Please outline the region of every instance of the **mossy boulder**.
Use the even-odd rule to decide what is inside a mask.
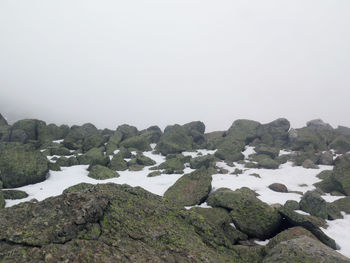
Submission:
[[[3,191],[0,190],[0,209],[4,208],[5,206],[5,200],[4,196]]]
[[[68,158],[64,156],[61,157],[57,159],[55,164],[59,166],[60,167],[69,167],[77,165],[79,165],[79,163],[78,159],[74,156],[68,157]],[[52,167],[51,165],[50,167]]]
[[[122,146],[126,148],[139,150],[140,151],[148,151],[152,150],[150,146],[150,143],[146,137],[140,136],[133,136],[135,137],[131,137],[124,140],[120,143],[120,146]]]
[[[325,227],[325,223],[317,218],[311,216],[305,215],[300,214],[286,207],[282,207],[278,209],[279,213],[285,218],[285,224],[290,227],[296,226],[300,226],[308,230],[314,235],[323,243],[328,246],[334,249],[336,249],[336,245],[335,241],[324,233],[320,228],[321,227]]]
[[[184,175],[179,179],[164,193],[164,197],[169,200],[179,205],[184,206],[191,206],[200,204],[205,201],[211,190],[211,186],[212,178],[211,176],[203,166],[202,168],[191,173]]]
[[[183,162],[182,159],[178,158],[171,158],[160,164],[157,168],[157,169],[166,170],[166,173],[175,173],[175,171],[183,171],[183,170],[185,167]]]
[[[106,153],[107,155],[111,155],[113,154],[115,150],[117,150],[121,141],[123,137],[123,133],[119,131],[115,131],[110,137],[107,143],[106,148]]]
[[[217,150],[214,155],[218,158],[222,160],[224,160],[228,162],[236,162],[244,159],[244,156],[241,151],[244,149],[244,143],[236,141],[234,142],[221,144]]]
[[[72,154],[70,150],[68,148],[61,146],[63,147],[55,147],[49,148],[50,154],[50,155],[67,156],[68,156]]]
[[[347,195],[350,195],[350,154],[346,154],[337,158],[335,161],[334,174],[334,180],[340,187],[342,192]]]
[[[167,128],[157,144],[156,149],[158,151],[163,155],[180,153],[187,150],[192,150],[192,145],[193,141],[192,137],[188,136],[185,129],[181,126],[177,124]]]
[[[79,192],[90,188],[94,185],[93,184],[85,183],[81,183],[74,185],[65,189],[63,192],[63,194],[73,193],[74,192]]]
[[[150,172],[147,176],[148,177],[153,177],[160,176],[162,173],[159,171],[152,171],[154,172]]]
[[[0,146],[0,179],[3,183],[4,188],[13,188],[23,186],[28,184],[32,184],[44,181],[49,170],[48,165],[48,161],[46,157],[39,151],[34,150],[32,147],[28,146],[21,145],[16,143],[1,143]]]
[[[234,227],[233,228],[232,220],[227,210],[222,208],[210,208],[194,207],[189,210],[201,215],[202,216],[210,223],[214,226],[218,228],[223,230],[228,240],[232,242],[232,244],[236,244],[240,241],[248,240],[248,236],[240,231]]]
[[[337,137],[336,137],[329,146],[330,149],[334,149],[337,153],[345,153],[350,151],[350,138],[341,135]]]
[[[127,162],[124,159],[122,155],[123,154],[119,152],[115,155],[114,155],[112,159],[111,159],[109,164],[108,167],[113,170],[122,171],[127,170],[128,168]]]
[[[119,177],[119,174],[116,172],[104,166],[99,165],[95,165],[90,168],[89,167],[89,172],[88,176],[94,179],[98,180],[102,180]]]
[[[261,201],[256,197],[255,192],[245,187],[244,187],[235,191],[225,188],[220,188],[210,195],[207,201],[208,205],[215,207],[222,207],[230,210],[230,214],[235,225],[239,230],[251,237],[256,237],[263,240],[272,236],[277,232],[281,224],[282,219],[278,212],[267,204]]]
[[[258,137],[257,130],[258,132],[258,128],[261,124],[258,122],[250,120],[242,119],[240,119],[233,122],[233,123],[227,132],[225,138],[225,140],[234,141],[239,141],[244,142],[245,145],[248,144]]]
[[[268,155],[270,158],[275,159],[279,154],[279,149],[274,147],[270,147],[265,145],[259,145],[254,148],[254,149],[257,154],[261,154]]]
[[[280,164],[278,161],[272,159],[269,155],[261,154],[254,154],[250,156],[250,158],[251,160],[257,162],[259,168],[272,169],[278,169]]]
[[[82,145],[85,138],[99,133],[98,129],[92,124],[90,123],[86,123],[81,126],[77,126],[77,125],[72,126],[67,135],[64,139],[63,144],[67,148],[72,150],[76,150],[82,148]]]
[[[294,200],[287,200],[285,204],[284,203],[284,207],[287,209],[294,210],[300,210],[300,207],[299,202],[298,202]]]
[[[84,154],[79,156],[78,157],[79,164],[90,165],[94,165],[99,164],[103,166],[104,166],[108,165],[109,161],[109,157],[105,155],[104,154],[104,148],[102,147],[98,148],[93,148]]]
[[[266,247],[270,250],[271,249],[280,243],[285,241],[290,240],[303,236],[307,236],[316,240],[318,240],[311,232],[306,229],[302,227],[291,227],[293,228],[289,228],[281,232],[275,236],[271,239],[269,241]]]
[[[220,263],[229,262],[260,262],[256,260],[246,260],[255,258],[262,253],[261,247],[253,248],[232,245],[227,239],[223,231],[212,226],[204,217],[173,205],[160,197],[147,192],[141,188],[133,188],[126,185],[102,184],[47,199],[39,203],[32,203],[28,202],[5,209],[0,215],[0,237],[2,241],[0,247],[0,253],[4,262],[43,262],[47,261],[74,262],[216,262]]]
[[[210,167],[214,167],[216,163],[217,160],[214,155],[208,154],[208,155],[196,157],[197,158],[192,158],[190,161],[190,167],[193,169],[198,169],[202,167],[208,168]]]
[[[140,135],[144,137],[151,143],[158,143],[159,140],[163,133],[162,133],[161,129],[157,126],[152,126],[146,129],[141,131],[140,134]]]
[[[156,162],[152,159],[146,156],[141,153],[138,153],[136,156],[136,160],[137,164],[145,166],[150,166],[156,164]]]
[[[302,167],[308,169],[319,169],[319,168],[312,160],[308,159],[307,159],[302,163]]]
[[[118,126],[116,131],[121,132],[122,134],[122,140],[125,140],[129,138],[137,136],[139,133],[137,128],[133,126],[127,124],[123,124],[123,125]]]
[[[9,199],[13,200],[18,199],[22,199],[28,197],[28,194],[26,192],[19,190],[4,190],[2,191],[5,199]]]
[[[349,263],[350,261],[349,259],[332,249],[326,246],[320,242],[314,239],[304,235],[297,238],[281,242],[268,252],[262,263],[273,263],[277,262],[294,263],[301,262],[299,263],[310,262],[339,263]]]
[[[96,134],[89,135],[83,138],[82,148],[83,152],[86,152],[93,148],[97,148],[102,146],[105,142],[105,137],[103,136],[99,133],[94,133]]]
[[[322,179],[322,181],[315,183],[314,186],[322,191],[326,193],[332,193],[336,191],[342,192],[341,186],[335,179],[332,170],[326,170],[317,175],[318,178]]]
[[[290,128],[290,123],[287,119],[283,118],[278,119],[266,124],[260,125],[257,128],[257,134],[263,144],[264,144],[275,147],[282,147],[288,144],[289,137],[288,132]]]
[[[307,152],[310,151],[314,152],[327,150],[327,137],[323,136],[322,132],[312,129],[308,127],[303,127],[305,128],[295,129],[296,130],[292,129],[289,131],[289,136],[290,146],[292,150],[297,151],[303,151]]]
[[[350,214],[350,197],[346,197],[339,199],[331,203],[335,206],[341,211],[343,211],[348,214]]]
[[[194,145],[195,143],[194,148],[204,148],[206,145],[206,140],[204,135],[205,129],[205,125],[203,122],[199,121],[192,121],[194,122],[187,123],[183,125],[183,127],[185,130],[186,134],[192,138]]]
[[[9,124],[8,123],[6,119],[0,114],[0,126],[4,126],[5,124],[5,126]]]
[[[300,201],[300,206],[301,210],[302,210],[311,214],[311,215],[319,217],[324,219],[328,219],[327,207],[326,202],[319,194],[313,191],[307,191],[302,197]]]
[[[31,140],[38,140],[42,142],[46,141],[50,139],[50,137],[46,128],[46,123],[43,121],[35,119],[23,119],[25,120],[20,120],[16,122],[12,125],[12,132],[16,130],[21,130],[25,132],[26,136],[26,141]],[[12,141],[15,141],[13,137],[9,139]]]

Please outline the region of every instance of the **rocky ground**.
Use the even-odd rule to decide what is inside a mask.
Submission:
[[[292,129],[288,120],[282,118],[266,124],[248,120],[236,120],[227,131],[205,133],[205,125],[199,121],[186,124],[169,126],[163,131],[156,126],[140,131],[131,125],[121,125],[115,130],[100,130],[90,123],[79,126],[55,125],[32,119],[22,120],[10,125],[0,114],[0,208],[0,262],[350,262],[350,189],[350,128],[342,127],[334,128],[320,120],[309,121],[304,128]]]

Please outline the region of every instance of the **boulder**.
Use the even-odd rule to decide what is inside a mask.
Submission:
[[[280,164],[280,163],[272,159],[271,158],[270,156],[263,154],[254,154],[250,156],[250,158],[251,160],[257,162],[259,168],[272,169],[278,169]]]
[[[349,263],[350,261],[349,259],[332,249],[326,246],[320,242],[314,239],[307,236],[300,236],[300,237],[282,242],[278,244],[268,252],[262,263],[268,263],[283,262],[287,263],[304,262],[312,262],[335,263]]]
[[[0,143],[0,172],[1,170],[0,178],[5,188],[13,188],[23,186],[28,184],[32,184],[44,181],[49,170],[48,167],[48,161],[46,157],[39,151],[34,150],[33,148],[15,143]]]
[[[199,121],[194,121],[183,125],[183,127],[187,135],[191,137],[195,145],[194,149],[195,148],[204,148],[206,145],[206,140],[204,134],[205,130],[205,126],[203,122]]]
[[[185,130],[182,126],[178,125],[173,125],[164,131],[164,133],[160,139],[156,147],[156,150],[160,152],[161,154],[165,155],[169,154],[180,153],[187,150],[191,150],[193,141],[191,137],[187,135],[187,134]]]
[[[342,153],[342,154],[350,151],[350,138],[340,135],[333,140],[329,146],[330,149],[334,149],[337,153]]]
[[[169,200],[179,205],[184,206],[191,206],[200,204],[205,201],[211,190],[211,186],[212,178],[211,176],[203,166],[202,168],[191,173],[184,175],[179,179],[164,193],[164,197]]]
[[[335,205],[331,203],[326,203],[327,209],[327,219],[330,220],[342,219],[344,218],[342,214],[341,215],[341,210]]]
[[[333,155],[330,151],[326,151],[324,152],[320,155],[319,164],[324,165],[332,165],[334,164]]]
[[[90,123],[86,123],[85,125],[79,126],[76,125],[72,126],[67,135],[64,139],[63,144],[63,145],[69,149],[74,150],[78,150],[76,149],[82,148],[82,145],[85,138],[99,133],[97,129],[94,125]]]
[[[320,168],[316,165],[315,164],[312,160],[308,159],[307,159],[302,163],[302,167],[308,169],[318,169]]]
[[[267,247],[269,251],[271,249],[280,243],[286,241],[290,240],[303,236],[307,236],[313,239],[318,241],[318,239],[309,231],[302,227],[291,227],[293,228],[289,228],[281,232],[275,236],[271,239],[269,241],[266,247]]]
[[[28,140],[28,136],[24,130],[18,129],[12,129],[10,134],[9,136],[9,140],[7,140],[13,142],[26,143]]]
[[[72,156],[68,158],[64,156],[61,157],[57,159],[55,164],[59,166],[60,167],[69,167],[77,165],[79,165],[79,163],[78,159],[74,156]],[[86,164],[88,164],[87,162]]]
[[[286,209],[295,210],[300,210],[300,206],[298,202],[294,200],[288,200],[284,205],[284,206]]]
[[[135,137],[131,137],[124,140],[120,143],[120,146],[130,149],[135,149],[141,151],[150,151],[153,149],[150,147],[150,143],[146,137],[140,136],[133,136]]]
[[[121,132],[122,134],[122,140],[126,140],[126,139],[137,136],[139,133],[137,128],[133,126],[126,124],[124,124],[117,127],[117,131]]]
[[[28,194],[26,192],[19,190],[3,190],[3,195],[5,199],[9,199],[13,200],[18,199],[22,199],[28,197]]]
[[[147,176],[148,177],[153,177],[160,176],[162,173],[159,171],[152,171],[154,172],[150,172]]]
[[[305,128],[295,129],[296,130],[292,129],[289,131],[289,136],[290,146],[293,151],[307,151],[305,152],[311,151],[313,152],[327,150],[327,142],[326,140],[319,132],[307,127],[303,127]]]
[[[322,191],[326,193],[332,193],[336,191],[342,191],[341,186],[336,182],[334,178],[333,171],[331,170],[326,170],[317,175],[318,178],[322,179],[322,181],[315,183],[314,186]]]
[[[64,139],[68,134],[70,129],[68,125],[62,125],[58,126],[55,124],[50,124],[46,126],[48,136],[49,135],[50,140],[57,140]]]
[[[0,214],[0,252],[3,261],[8,262],[101,262],[216,262],[220,263],[229,262],[260,262],[246,260],[255,256],[261,249],[238,246],[233,247],[221,229],[213,227],[203,216],[175,206],[156,195],[150,193],[138,187],[134,188],[126,185],[106,184],[101,184],[47,199],[39,203],[28,202],[5,209]]]
[[[0,190],[0,209],[4,208],[5,206],[5,200],[4,196],[3,191]]]
[[[275,159],[279,154],[279,149],[274,147],[270,147],[265,145],[261,145],[261,144],[257,146],[256,146],[254,150],[258,154],[268,155],[270,158]]]
[[[141,153],[138,153],[136,156],[136,160],[137,164],[145,166],[150,166],[156,164],[156,162],[152,159],[146,156]]]
[[[335,206],[341,211],[343,211],[348,214],[350,214],[350,197],[346,197],[339,199],[331,203]]]
[[[244,149],[244,144],[241,142],[236,142],[232,143],[228,142],[229,143],[220,145],[218,149],[215,153],[215,157],[220,158],[218,159],[224,160],[228,162],[236,162],[242,160],[244,160],[244,156],[241,151]]]
[[[103,166],[104,166],[108,165],[109,161],[109,160],[108,156],[104,155],[104,148],[102,147],[98,148],[93,148],[84,154],[79,156],[78,157],[79,164],[90,165],[94,165],[99,164]]]
[[[319,217],[324,219],[328,219],[328,215],[326,201],[317,193],[313,191],[307,191],[302,197],[300,201],[300,209],[314,216]]]
[[[46,125],[46,123],[42,121],[34,119],[23,119],[25,120],[20,120],[16,122],[12,125],[12,131],[16,130],[20,130],[24,131],[27,137],[27,140],[38,140],[40,136],[42,136],[44,132],[43,132]],[[12,137],[10,141],[13,141]]]
[[[211,224],[216,227],[222,230],[229,241],[231,241],[233,245],[234,244],[238,243],[239,241],[243,241],[248,239],[248,236],[232,226],[232,220],[227,210],[222,208],[210,208],[194,207],[189,210],[201,215],[202,216]]]
[[[93,184],[87,183],[81,183],[74,185],[65,189],[63,192],[63,194],[67,194],[70,193],[83,191],[85,190],[93,187]]]
[[[212,155],[208,154],[208,155],[196,157],[197,158],[192,158],[190,161],[190,167],[193,169],[198,169],[204,166],[205,168],[214,167],[216,163],[216,159],[214,155]]]
[[[64,147],[51,147],[53,148],[49,148],[50,154],[50,155],[67,156],[71,155],[72,154],[70,150],[68,148]]]
[[[119,152],[115,155],[114,155],[112,159],[111,159],[109,164],[108,167],[113,170],[119,171],[123,171],[128,169],[128,167],[127,163],[124,159],[121,153]]]
[[[207,201],[207,204],[214,207],[221,207],[231,210],[230,214],[235,225],[239,230],[251,237],[256,237],[263,240],[272,236],[277,232],[280,227],[282,219],[278,212],[267,204],[258,199],[254,191],[244,187],[235,191],[225,188],[220,188],[210,195]]]
[[[119,177],[119,174],[116,172],[104,166],[99,165],[95,165],[88,169],[90,170],[88,176],[94,179],[98,180],[102,180]]]
[[[157,168],[157,169],[166,170],[166,173],[169,174],[175,173],[177,171],[183,171],[183,170],[185,167],[183,161],[179,158],[171,158],[160,164]]]
[[[6,119],[0,114],[0,126],[7,126],[8,124]]]
[[[288,132],[290,128],[290,123],[287,119],[283,118],[279,118],[279,119],[273,121],[269,123],[258,126],[257,130],[257,134],[261,141],[261,142],[270,146],[277,147],[282,147],[287,145],[288,143],[289,136]]]
[[[119,131],[115,131],[110,137],[107,143],[106,148],[106,153],[107,155],[111,155],[115,152],[114,151],[118,149],[119,144],[121,141],[123,137],[123,133]]]
[[[323,243],[328,246],[334,249],[336,249],[336,245],[335,241],[324,233],[320,228],[321,227],[325,227],[325,223],[312,216],[304,215],[298,213],[290,209],[285,207],[282,207],[278,209],[279,213],[285,218],[286,225],[290,227],[296,226],[300,226],[308,230],[314,235]]]
[[[335,161],[334,174],[333,180],[340,186],[341,192],[347,195],[350,195],[350,154],[349,154],[338,157]]]
[[[85,136],[83,140],[82,147],[83,152],[86,152],[93,148],[97,148],[103,146],[103,145],[105,142],[105,137],[100,134],[101,133],[98,133],[94,134]]]
[[[152,126],[146,129],[141,131],[140,134],[140,135],[144,137],[151,143],[158,143],[159,140],[163,133],[162,133],[161,129],[157,126]]]
[[[261,124],[258,122],[250,120],[241,119],[233,122],[233,123],[227,132],[225,140],[234,141],[239,141],[244,142],[244,145],[248,144],[258,137],[257,132],[258,128]]]
[[[10,126],[3,125],[2,127],[0,124],[0,142],[6,142],[10,141],[10,138],[11,130]]]
[[[272,191],[284,193],[288,193],[288,191],[287,187],[283,184],[278,183],[274,183],[268,186],[268,188],[272,190]]]

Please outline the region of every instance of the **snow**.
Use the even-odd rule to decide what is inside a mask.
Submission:
[[[263,241],[257,240],[253,241],[257,244],[262,245],[260,246],[265,246],[269,243],[269,239]]]
[[[209,208],[213,208],[210,206],[205,202],[199,205],[191,206],[185,206],[185,209],[189,210],[190,209],[194,207]]]
[[[310,215],[310,214],[304,211],[300,210],[295,210],[295,212],[296,212],[303,215]]]
[[[246,160],[250,155],[251,155],[256,153],[254,149],[255,147],[250,146],[246,146],[244,151],[242,152],[245,157]]]
[[[201,156],[204,156],[210,154],[215,154],[216,150],[209,150],[203,149],[199,149],[193,152],[183,152],[182,154],[185,156],[191,156],[193,158]]]
[[[53,143],[61,143],[65,140],[63,139],[59,139],[61,140],[54,140]]]
[[[320,196],[327,202],[331,202],[329,203],[336,201],[336,200],[344,198],[346,196],[332,196],[331,194],[325,193],[327,194]]]
[[[263,201],[269,204],[274,204],[276,203],[283,204],[288,200],[293,200],[298,201],[301,199],[301,195],[296,193],[281,193],[270,190],[268,186],[273,183],[280,183],[286,185],[289,191],[298,191],[304,193],[309,190],[315,189],[313,184],[321,180],[315,176],[324,170],[330,170],[334,167],[321,165],[319,169],[308,169],[298,166],[294,166],[289,162],[281,165],[279,169],[246,169],[243,164],[234,163],[236,167],[231,167],[223,162],[216,163],[219,167],[227,169],[229,173],[233,172],[236,168],[243,170],[243,173],[238,175],[224,174],[217,174],[213,175],[212,186],[214,190],[219,188],[224,187],[234,190],[238,189],[242,187],[247,187],[255,191],[259,194],[258,198]],[[257,178],[253,176],[248,176],[253,173],[257,173],[262,178]],[[308,186],[299,186],[305,184]]]
[[[321,228],[323,232],[335,240],[337,244],[340,248],[339,252],[344,255],[348,257],[350,257],[350,215],[343,213],[344,219],[340,219],[329,221],[327,219],[328,228],[326,229]]]

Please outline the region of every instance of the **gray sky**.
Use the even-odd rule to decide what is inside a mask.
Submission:
[[[130,0],[126,1],[88,0],[0,0],[0,112],[12,120],[29,117],[33,117],[56,123],[79,124],[90,121],[100,128],[106,127],[113,128],[122,123],[134,124],[141,129],[154,124],[164,128],[165,124],[183,123],[193,120],[203,120],[209,131],[227,129],[234,119],[245,118],[268,122],[280,117],[288,118],[294,127],[300,127],[310,119],[321,118],[334,126],[341,125],[350,126],[350,1],[346,0],[250,0],[210,0]]]

